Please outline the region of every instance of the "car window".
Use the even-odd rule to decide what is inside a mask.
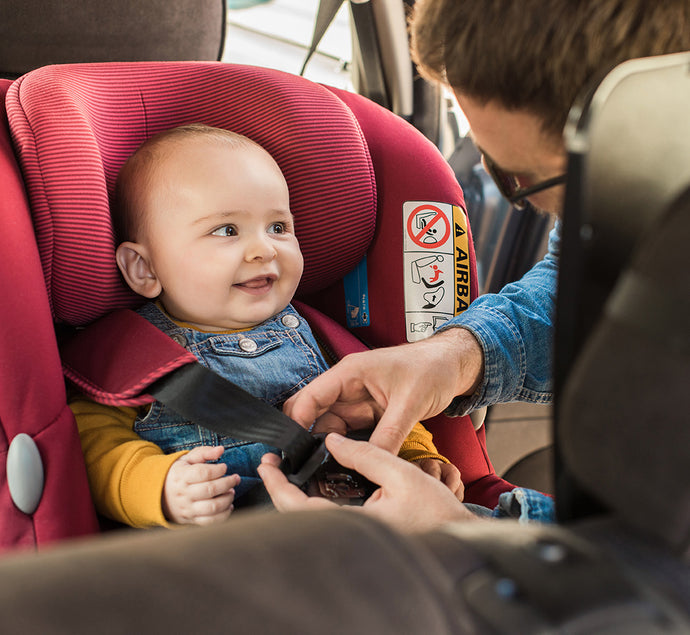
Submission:
[[[264,66],[296,74],[300,73],[311,43],[319,0],[272,0],[268,2],[258,0],[227,0],[228,6],[225,50],[221,61]],[[350,65],[352,57],[352,49],[348,3],[344,2],[325,34],[305,70],[304,75],[308,79],[340,88],[351,90]]]

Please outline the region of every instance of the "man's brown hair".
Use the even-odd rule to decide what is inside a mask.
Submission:
[[[506,108],[526,110],[542,118],[545,132],[561,135],[570,107],[581,92],[621,62],[630,59],[690,50],[690,2],[686,0],[417,0],[410,22],[413,58],[424,77],[448,84],[462,93],[482,103],[496,101]]]

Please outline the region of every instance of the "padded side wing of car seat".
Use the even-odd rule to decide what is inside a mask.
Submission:
[[[19,169],[15,161],[3,105],[0,120],[0,217],[3,226],[0,235],[0,251],[3,255],[3,266],[0,270],[0,292],[4,298],[0,305],[0,463],[0,549],[40,546],[69,537],[91,533],[98,529],[91,501],[79,441],[72,416],[65,402],[65,392],[57,346],[27,199]],[[6,467],[9,446],[20,433],[30,435],[40,454],[44,476],[43,492],[36,510],[31,515],[20,511],[14,503],[8,486]],[[3,99],[10,82],[0,81],[0,95]],[[23,479],[22,473],[15,473],[16,478]]]
[[[462,191],[450,167],[437,148],[416,129],[398,116],[359,95],[335,88],[329,88],[356,116],[367,143],[373,164],[378,198],[376,232],[367,252],[367,260],[370,325],[356,328],[356,334],[372,348],[406,342],[403,264],[403,243],[404,235],[403,204],[408,201],[423,201],[447,203],[465,209]],[[345,306],[342,280],[330,287],[320,290],[318,296],[311,295],[304,299],[345,325]],[[469,225],[464,219],[464,230],[468,233],[469,298],[474,299],[478,293],[474,250]],[[336,314],[332,308],[341,306],[343,310]]]

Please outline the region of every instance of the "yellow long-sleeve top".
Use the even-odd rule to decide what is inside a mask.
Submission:
[[[165,454],[156,444],[143,440],[134,430],[134,424],[140,409],[128,407],[115,407],[99,404],[84,398],[79,398],[69,403],[77,423],[86,464],[92,497],[99,513],[114,520],[136,527],[171,526],[163,514],[162,505],[162,494],[165,480],[172,463],[187,451]],[[430,458],[448,462],[435,448],[431,434],[419,422],[410,434],[401,448],[399,455],[406,460],[412,461]]]

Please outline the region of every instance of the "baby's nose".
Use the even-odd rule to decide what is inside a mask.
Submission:
[[[246,257],[248,260],[263,259],[271,259],[275,257],[276,252],[271,240],[267,235],[256,235],[250,239],[249,243],[246,250]]]

